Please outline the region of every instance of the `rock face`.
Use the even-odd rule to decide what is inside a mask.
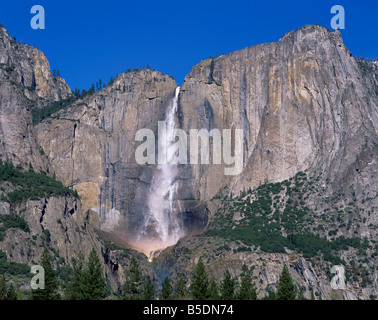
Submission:
[[[178,196],[183,223],[189,231],[203,228],[211,211],[206,202],[227,186],[233,193],[268,182],[277,182],[291,177],[300,171],[306,171],[309,176],[320,176],[323,182],[331,185],[329,195],[340,188],[351,197],[350,185],[354,185],[361,201],[364,194],[373,193],[371,180],[377,170],[375,161],[377,134],[376,64],[367,64],[364,70],[344,45],[339,31],[329,32],[323,27],[311,25],[288,33],[277,42],[250,47],[213,59],[204,60],[193,68],[181,87],[178,105],[179,126],[188,133],[190,129],[243,129],[243,170],[241,174],[228,176],[224,174],[225,164],[195,165],[180,165],[178,172]],[[84,208],[99,213],[101,228],[132,235],[141,226],[146,203],[145,198],[156,166],[141,166],[135,163],[135,133],[142,128],[150,128],[157,134],[157,122],[164,119],[164,112],[177,84],[172,79],[155,71],[142,70],[136,73],[123,74],[110,86],[56,114],[57,118],[38,125],[38,141],[47,154],[52,169],[65,184],[74,186],[82,196]],[[374,206],[375,197],[364,204]],[[309,205],[315,208],[320,205],[314,200]]]
[[[168,76],[155,71],[145,69],[138,72],[121,74],[113,84],[91,96],[77,102],[69,108],[64,110],[57,115],[58,119],[38,125],[38,140],[48,156],[50,164],[58,179],[78,190],[86,210],[90,209],[99,215],[102,229],[114,231],[120,230],[124,233],[132,233],[140,228],[143,223],[143,214],[146,204],[146,194],[153,175],[154,166],[142,166],[136,163],[135,156],[136,145],[141,143],[135,141],[135,134],[139,129],[146,128],[157,132],[158,120],[164,121],[166,106],[173,97],[176,86],[175,81]]]
[[[315,227],[322,228],[322,219],[335,210],[343,213],[345,217],[339,217],[335,233],[339,236],[366,238],[372,245],[376,240],[377,212],[378,202],[375,185],[378,168],[376,159],[378,152],[377,144],[378,108],[377,62],[357,61],[344,45],[339,31],[329,32],[324,27],[310,25],[288,33],[276,43],[261,44],[212,59],[205,60],[194,67],[183,83],[179,100],[179,116],[181,127],[187,132],[191,129],[242,129],[244,134],[243,172],[239,175],[229,176],[224,175],[225,164],[203,165],[190,165],[190,180],[185,181],[184,189],[193,190],[194,199],[206,202],[211,216],[217,210],[208,200],[220,194],[234,194],[266,183],[277,182],[293,177],[297,172],[304,171],[308,176],[316,177],[322,192],[311,194],[303,201],[313,213]],[[302,286],[316,288],[320,299],[334,299],[336,294],[331,290],[328,279],[319,280],[316,284],[308,281],[303,273],[292,270]],[[190,263],[184,257],[172,255],[168,250],[156,259],[157,269],[168,264],[173,275]],[[210,257],[216,252],[203,243],[193,257],[194,261],[205,252],[208,253],[208,266],[218,279],[221,259]],[[237,277],[239,270],[235,271],[245,262],[249,265],[258,265],[258,261],[249,254],[237,255],[228,254],[231,260],[227,268],[234,270]],[[363,290],[364,300],[376,291],[376,257],[363,265],[370,270],[372,285]],[[276,284],[281,267],[263,267],[259,274],[275,275],[276,279],[266,279],[271,284]],[[362,293],[351,286],[344,293],[343,299],[357,299]],[[330,222],[321,236],[332,239],[330,230],[336,226]],[[172,249],[180,252],[186,248],[194,249],[192,243]],[[327,272],[329,267],[321,266],[317,274]],[[350,262],[352,253],[344,253],[345,261]],[[310,262],[310,267],[303,267],[308,275],[313,267]],[[263,259],[272,259],[269,254]]]
[[[44,156],[42,158],[40,147],[36,142],[34,129],[32,123],[31,108],[42,106],[52,101],[58,100],[67,97],[71,92],[70,88],[65,83],[63,79],[54,79],[51,74],[49,65],[47,60],[43,53],[32,46],[26,45],[22,45],[12,39],[4,28],[0,26],[0,153],[4,158],[8,157],[16,164],[20,164],[25,166],[31,163],[35,169],[41,169],[46,170],[47,162]]]
[[[121,74],[112,85],[82,100],[78,101],[70,107],[56,114],[57,119],[43,122],[37,126],[38,140],[45,151],[52,169],[58,179],[75,188],[81,196],[85,210],[91,210],[99,214],[101,230],[118,232],[120,237],[135,238],[144,223],[144,213],[148,210],[146,201],[156,165],[139,165],[135,159],[135,151],[140,142],[135,142],[135,134],[140,129],[150,129],[155,133],[156,145],[158,140],[158,121],[164,121],[166,108],[173,98],[177,84],[168,76],[146,68],[137,72]],[[188,233],[203,229],[207,222],[207,210],[203,203],[197,201],[192,187],[185,182],[190,180],[191,173],[187,166],[181,166],[177,179],[183,182],[178,193],[178,206],[180,207],[182,224]]]
[[[89,216],[82,210],[81,200],[71,197],[51,197],[35,201],[29,200],[19,205],[13,207],[11,212],[5,203],[0,202],[0,214],[16,214],[24,218],[30,230],[29,232],[15,228],[7,229],[4,239],[0,243],[0,250],[6,253],[8,262],[14,262],[26,264],[30,266],[38,264],[44,248],[48,248],[53,257],[53,268],[73,266],[73,261],[81,252],[87,259],[92,248],[96,250],[106,278],[113,291],[119,291],[125,280],[125,268],[129,263],[132,256],[136,257],[140,262],[145,274],[149,274],[157,287],[157,280],[151,267],[147,262],[147,258],[142,254],[135,252],[124,252],[120,250],[110,250],[99,237],[91,222]],[[23,284],[23,289],[29,290],[31,285],[28,281]]]
[[[356,60],[344,45],[339,32],[330,32],[320,26],[305,26],[286,35],[276,43],[258,45],[212,59],[205,60],[195,66],[182,85],[179,97],[179,124],[187,133],[191,129],[243,129],[243,173],[233,176],[225,176],[223,165],[196,165],[180,166],[178,177],[183,220],[203,226],[200,221],[206,221],[206,206],[198,206],[203,201],[207,201],[227,185],[235,192],[264,183],[280,181],[293,176],[300,171],[308,171],[310,175],[321,174],[337,186],[345,179],[358,180],[352,170],[357,158],[363,154],[365,164],[372,162],[374,157],[365,149],[374,147],[373,142],[377,140],[377,97],[367,84],[376,85],[375,73],[363,74]],[[58,114],[61,119],[46,122],[38,126],[38,140],[48,156],[50,163],[58,178],[68,185],[74,186],[83,197],[84,206],[99,213],[104,228],[113,230],[117,227],[128,232],[138,229],[143,220],[140,214],[145,208],[145,196],[155,167],[135,164],[135,133],[142,128],[150,128],[157,134],[157,121],[164,120],[164,112],[177,84],[173,80],[154,71],[143,70],[139,73],[122,74],[111,86],[77,102],[71,107]],[[369,173],[372,167],[364,165]],[[202,219],[193,219],[193,213]],[[363,174],[360,167],[359,175]]]
[[[42,52],[31,46],[18,43],[9,36],[5,28],[0,27],[0,156],[2,160],[9,159],[15,164],[28,169],[30,164],[37,171],[49,171],[48,159],[37,140],[36,130],[33,126],[31,109],[45,106],[54,101],[66,98],[71,94],[71,90],[62,78],[53,78],[48,61]],[[52,197],[35,201],[30,200],[18,205],[0,201],[0,215],[18,215],[24,218],[31,232],[26,232],[16,228],[8,229],[3,239],[0,243],[0,250],[6,253],[9,261],[32,265],[39,261],[44,247],[48,247],[56,253],[54,257],[55,267],[72,264],[72,260],[81,251],[86,257],[93,247],[98,251],[99,257],[106,250],[91,226],[89,226],[87,217],[82,209],[80,200],[72,197]],[[2,191],[9,189],[1,180]],[[110,283],[114,284],[115,278],[109,277]]]
[[[358,156],[377,141],[377,95],[372,90],[372,83],[377,80],[370,74],[365,78],[356,60],[344,45],[339,31],[329,32],[323,27],[311,25],[288,33],[277,42],[258,45],[212,59],[205,60],[195,66],[182,85],[179,106],[182,127],[186,130],[193,128],[220,129],[244,129],[244,166],[242,174],[232,177],[224,176],[223,171],[224,165],[204,166],[193,166],[192,182],[200,200],[209,199],[217,193],[222,186],[229,184],[236,191],[268,182],[281,181],[290,177],[299,171],[309,171],[310,175],[322,173],[332,181],[343,179]],[[368,163],[375,157],[369,157]]]
[[[21,90],[28,99],[36,102],[37,106],[46,104],[46,102],[59,100],[65,98],[71,94],[71,90],[62,78],[58,77],[54,78],[51,73],[49,64],[45,56],[41,51],[30,45],[23,45],[12,39],[5,28],[0,27],[0,64],[2,69],[7,71],[8,78],[14,85],[19,86]]]
[[[323,27],[311,25],[288,33],[277,42],[258,45],[215,58],[200,61],[185,79],[178,97],[178,126],[188,133],[192,129],[243,130],[243,171],[238,175],[225,175],[226,164],[204,164],[179,165],[176,180],[178,184],[178,204],[181,221],[187,235],[204,229],[209,219],[213,219],[217,207],[210,199],[272,182],[283,181],[302,171],[314,179],[321,192],[310,194],[302,201],[314,214],[314,227],[320,227],[321,215],[330,209],[348,217],[348,226],[340,224],[336,235],[357,236],[374,245],[376,236],[378,198],[376,192],[378,142],[378,62],[357,61],[344,45],[339,31],[329,32]],[[0,155],[26,168],[30,164],[37,170],[45,171],[77,190],[81,198],[51,198],[28,202],[16,207],[0,202],[0,214],[18,214],[24,217],[32,228],[30,234],[17,230],[9,230],[5,241],[0,243],[0,249],[12,256],[14,261],[26,263],[39,258],[43,238],[35,245],[29,241],[49,229],[51,234],[50,244],[68,264],[80,249],[87,252],[94,246],[102,257],[112,288],[116,291],[123,280],[123,271],[135,252],[127,253],[107,249],[94,230],[100,228],[100,235],[126,247],[142,227],[148,205],[146,200],[157,165],[138,165],[135,160],[136,147],[142,143],[134,141],[138,129],[152,129],[157,144],[158,121],[164,121],[166,108],[174,96],[177,85],[169,76],[147,69],[122,74],[109,86],[76,102],[33,127],[31,108],[43,108],[49,103],[69,96],[72,92],[62,79],[52,76],[45,56],[35,48],[19,44],[11,39],[5,29],[0,27]],[[155,255],[154,264],[149,265],[144,257],[143,269],[155,279],[154,267],[160,280],[167,275],[188,274],[200,256],[207,255],[206,265],[218,279],[226,268],[234,268],[234,276],[238,275],[243,263],[256,266],[255,275],[263,279],[259,286],[262,291],[275,286],[284,263],[293,265],[291,270],[297,282],[305,287],[307,297],[311,296],[310,287],[315,289],[321,299],[328,299],[337,294],[330,289],[329,280],[324,274],[329,266],[326,262],[312,263],[301,257],[291,258],[296,253],[266,254],[258,250],[249,253],[221,251],[199,238],[189,236],[177,245]],[[376,289],[376,269],[370,277],[374,280],[364,294],[364,299]],[[358,296],[350,287],[341,298],[354,300]],[[330,224],[319,235],[331,239]],[[237,243],[230,242],[231,249],[237,249]],[[367,267],[375,264],[373,256]]]
[[[224,243],[216,239],[198,237],[196,238],[183,238],[176,247],[171,247],[162,252],[152,263],[159,279],[164,279],[168,274],[174,282],[180,277],[188,278],[188,286],[190,286],[192,272],[200,256],[209,275],[218,280],[223,278],[224,273],[227,269],[233,278],[239,281],[243,263],[249,267],[253,266],[252,275],[256,286],[259,299],[265,297],[267,290],[277,290],[278,281],[284,265],[288,266],[292,278],[306,299],[323,300],[357,300],[364,297],[352,281],[347,281],[346,290],[334,290],[330,285],[330,280],[333,276],[330,272],[331,264],[326,261],[309,262],[296,252],[283,253],[245,252],[233,252],[239,246],[231,242],[227,250],[223,249]],[[365,293],[365,298],[369,295]]]
[[[44,249],[44,245],[49,245],[59,252],[59,257],[70,264],[72,257],[76,257],[80,251],[87,257],[93,247],[97,248],[101,253],[101,246],[99,242],[94,239],[95,237],[93,229],[86,226],[87,222],[81,208],[80,200],[70,197],[52,197],[35,201],[30,200],[16,208],[13,208],[13,212],[18,212],[21,217],[23,217],[29,226],[30,232],[25,232],[18,229],[9,229],[5,240],[0,243],[0,250],[4,251],[11,257],[11,261],[28,264],[32,261],[38,261]]]

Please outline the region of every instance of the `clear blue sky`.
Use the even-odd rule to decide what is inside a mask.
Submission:
[[[343,5],[346,13],[345,25],[346,29],[342,31],[344,42],[354,55],[374,58],[378,58],[378,0],[325,1],[260,1],[219,0],[215,1],[197,0],[182,1],[148,0],[121,1],[43,0],[0,0],[0,19],[11,35],[22,41],[33,45],[45,53],[50,63],[51,69],[59,69],[62,76],[72,88],[88,88],[99,79],[107,82],[110,76],[123,72],[129,67],[136,68],[148,65],[157,70],[173,75],[179,86],[194,65],[203,59],[219,54],[226,53],[264,42],[276,41],[287,32],[307,24],[318,24],[330,27],[331,14],[329,9],[336,4]],[[44,6],[46,15],[46,30],[34,30],[30,27],[31,7],[37,4]]]

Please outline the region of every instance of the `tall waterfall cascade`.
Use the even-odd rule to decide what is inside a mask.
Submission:
[[[184,235],[178,214],[179,212],[176,201],[177,187],[177,181],[176,181],[178,170],[177,165],[171,165],[176,149],[172,146],[175,140],[174,132],[177,122],[177,118],[178,96],[181,88],[177,87],[175,91],[175,96],[170,102],[166,110],[165,116],[166,130],[159,131],[158,145],[163,154],[158,156],[166,159],[166,164],[158,164],[154,175],[152,181],[147,199],[149,211],[145,213],[145,220],[142,228],[139,234],[138,241],[143,244],[151,251],[146,254],[151,257],[158,251],[174,244]]]

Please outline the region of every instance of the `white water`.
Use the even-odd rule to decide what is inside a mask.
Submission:
[[[158,164],[157,169],[153,178],[147,200],[149,212],[145,214],[145,221],[138,240],[149,247],[143,250],[147,251],[149,256],[153,255],[153,251],[167,247],[176,243],[183,234],[181,227],[175,202],[177,190],[177,184],[176,180],[177,174],[177,165],[169,165],[175,155],[175,148],[171,148],[174,141],[173,130],[176,126],[176,117],[178,101],[178,96],[180,87],[176,87],[175,96],[167,108],[165,116],[165,120],[167,127],[166,134],[159,134],[159,144],[164,147],[159,149],[165,153],[162,156],[167,158],[166,164]]]

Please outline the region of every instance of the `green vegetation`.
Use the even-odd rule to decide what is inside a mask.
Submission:
[[[232,276],[229,270],[225,271],[222,279],[218,282],[214,277],[210,278],[201,257],[193,269],[191,285],[188,289],[185,276],[181,276],[174,282],[167,276],[162,283],[160,290],[156,290],[150,277],[144,275],[138,262],[133,256],[126,271],[126,280],[120,293],[113,292],[112,298],[131,300],[153,300],[158,296],[160,300],[180,300],[184,299],[207,300],[257,300],[257,290],[252,274],[253,267],[243,265],[240,277]],[[39,264],[45,268],[45,290],[32,290],[29,298],[35,300],[51,300],[56,299],[79,300],[98,300],[107,298],[111,293],[104,277],[101,265],[95,250],[92,250],[86,262],[81,252],[74,261],[73,271],[69,266],[60,267],[56,271],[52,269],[52,257],[46,248],[41,257]],[[267,286],[267,294],[262,300],[305,300],[303,293],[303,288],[298,288],[291,276],[287,265],[284,265],[278,283],[277,290]],[[23,299],[23,292],[12,285],[12,281],[6,282],[4,275],[0,280],[0,299]],[[1,271],[6,259],[6,254],[0,251],[0,274],[10,275]],[[30,268],[26,265],[23,273],[30,273]],[[65,289],[59,280],[63,280],[66,284]],[[363,276],[366,270],[362,270],[359,276]],[[16,270],[14,266],[18,264],[12,264],[12,270]],[[352,265],[352,268],[357,270],[357,265]],[[64,296],[59,294],[64,288]],[[354,273],[351,280],[356,281]],[[371,295],[370,299],[375,299],[375,295]],[[310,286],[310,292],[314,290]],[[315,291],[315,295],[320,294]]]
[[[126,280],[122,288],[122,293],[125,300],[138,300],[142,299],[143,291],[143,275],[139,265],[136,259],[132,257],[129,268],[130,269],[125,272],[126,276]]]
[[[83,99],[84,97],[92,95],[96,92],[110,85],[114,82],[117,77],[111,76],[107,84],[103,83],[101,79],[96,84],[92,84],[88,90],[84,89],[81,90],[77,88],[74,90],[73,94],[66,98],[56,101],[52,102],[51,104],[41,108],[32,109],[33,121],[33,125],[37,125],[44,120],[50,117],[53,118],[53,114],[61,110],[66,109],[79,99]],[[52,74],[55,79],[60,77],[60,70],[52,70]],[[8,72],[10,70],[10,66],[7,65],[3,67],[7,69]],[[60,119],[71,120],[73,119],[69,119],[62,118]]]
[[[0,249],[0,274],[3,275],[7,274],[10,275],[17,276],[15,275],[22,276],[29,276],[30,274],[30,268],[28,265],[14,262],[9,262],[8,263],[6,254],[2,251]]]
[[[72,190],[62,184],[62,182],[58,181],[52,177],[50,177],[43,173],[37,173],[30,167],[28,171],[24,171],[20,166],[15,167],[9,160],[3,162],[0,158],[0,182],[8,182],[15,186],[15,190],[8,193],[7,196],[2,195],[0,200],[12,203],[19,203],[27,199],[37,200],[43,197],[61,196],[70,195],[78,197],[76,190]]]
[[[45,274],[45,289],[26,290],[27,299],[38,300],[59,300],[63,298],[69,300],[98,300],[103,299],[109,295],[109,287],[103,274],[101,263],[94,249],[90,252],[87,263],[82,254],[78,254],[78,258],[74,259],[74,269],[66,265],[64,259],[60,258],[58,252],[52,248],[45,247],[44,251],[38,263],[32,262],[34,264],[39,264],[44,268]],[[7,262],[7,256],[4,252],[0,251],[0,275],[4,275],[11,280],[7,283],[22,283],[29,282],[32,276],[30,266],[14,262]],[[23,290],[18,292],[16,290],[17,298],[23,300]],[[53,268],[53,259],[59,265],[55,271]],[[154,293],[152,284],[150,282],[150,292],[152,286],[152,295]],[[65,292],[62,298],[61,292]],[[53,256],[49,253],[52,252]]]
[[[303,200],[306,192],[313,190],[314,181],[308,179],[305,173],[299,172],[294,178],[281,182],[262,185],[254,190],[243,190],[239,196],[232,197],[226,196],[220,199],[220,204],[214,218],[205,236],[224,238],[233,241],[240,241],[249,246],[256,246],[265,252],[285,252],[285,247],[302,253],[304,257],[309,258],[322,254],[324,259],[336,264],[344,263],[337,255],[337,251],[349,249],[348,247],[360,247],[360,240],[356,238],[346,238],[342,236],[330,241],[314,233],[307,227],[313,220],[314,215],[306,205]],[[242,246],[235,250],[235,252],[244,251],[249,251],[250,247]],[[241,219],[233,220],[235,213],[241,215]],[[321,226],[317,230],[325,229]],[[335,235],[335,231],[330,234]]]
[[[279,300],[295,300],[297,296],[297,289],[293,281],[288,269],[286,265],[284,265],[283,268],[282,272],[279,279],[278,288],[276,294],[276,299]]]
[[[106,238],[99,236],[101,237],[99,237],[106,247],[107,248],[112,251],[114,250],[125,251],[124,254],[126,257],[127,255],[126,250],[123,248],[117,245],[110,241],[105,239]]]
[[[257,294],[255,284],[252,279],[252,272],[247,266],[243,265],[242,272],[240,276],[241,281],[239,289],[236,279],[232,277],[230,271],[226,270],[220,283],[218,284],[214,277],[209,278],[208,274],[201,258],[200,258],[193,271],[192,282],[190,289],[191,291],[191,297],[196,300],[220,300],[218,299],[227,300],[233,300],[237,299],[242,300],[253,300],[257,299]]]
[[[222,300],[233,300],[235,297],[235,288],[236,282],[235,284],[235,279],[232,278],[230,273],[229,270],[226,270],[224,274],[224,277],[220,285],[220,295]]]
[[[33,125],[37,125],[45,119],[49,117],[53,114],[60,110],[68,108],[71,105],[77,100],[77,96],[73,95],[69,97],[68,98],[53,102],[51,105],[41,108],[36,109],[32,109],[33,121]]]
[[[109,290],[106,280],[103,275],[101,264],[96,252],[94,248],[90,252],[87,263],[82,254],[80,254],[74,264],[74,268],[71,281],[68,285],[65,292],[65,298],[69,300],[101,300],[108,296]]]
[[[104,298],[108,295],[108,291],[109,289],[107,285],[106,280],[103,275],[103,273],[99,258],[94,248],[93,248],[89,255],[87,264],[83,271],[85,281],[83,286],[86,290],[86,295],[84,295],[86,300],[100,300]]]
[[[208,289],[209,281],[208,276],[201,258],[200,258],[197,264],[194,269],[192,278],[191,291],[192,298],[198,300],[204,300],[209,298],[209,293]]]
[[[71,279],[73,274],[73,270],[70,266],[64,265],[59,267],[58,267],[56,271],[56,275],[58,279],[60,285],[64,288],[66,288],[66,284],[70,282]]]
[[[146,277],[145,282],[144,280],[143,293],[143,299],[146,300],[153,300],[155,297],[155,290],[152,281],[149,277]]]
[[[22,217],[15,215],[0,215],[0,242],[4,240],[5,236],[7,230],[13,228],[22,230],[26,232],[31,232],[27,223]]]
[[[161,288],[160,294],[159,296],[159,300],[167,300],[172,299],[173,295],[173,290],[169,277],[166,277],[162,283]]]
[[[186,282],[184,278],[184,277],[181,276],[178,281],[176,288],[176,290],[175,299],[179,300],[183,300],[188,298],[189,294],[188,295],[188,291],[186,287]]]
[[[214,277],[211,277],[209,284],[209,288],[208,292],[209,300],[220,300],[219,290],[218,285]]]
[[[92,95],[98,90],[102,90],[102,83],[100,79],[96,84],[96,90],[94,84],[87,90],[83,89],[82,91],[76,88],[73,94],[63,99],[53,102],[45,107],[32,109],[33,125],[37,125],[44,120],[48,118],[54,118],[52,115],[59,111],[66,109],[79,99],[81,99],[87,96]],[[60,77],[59,70],[53,70],[53,74],[54,78]],[[113,84],[114,80],[112,76],[108,84]],[[69,119],[62,118],[60,119],[71,120],[73,119]],[[103,87],[106,87],[105,83]]]
[[[153,288],[152,282],[149,278],[144,276],[138,263],[136,259],[132,257],[130,262],[129,269],[125,271],[126,280],[122,287],[122,299],[127,300],[137,300],[150,299],[154,297],[156,293],[152,292]]]
[[[243,265],[242,270],[240,287],[236,297],[237,297],[238,300],[256,300],[257,298],[257,292],[256,287],[252,279],[252,273],[250,269],[245,265]]]
[[[44,288],[42,289],[37,289],[31,290],[31,300],[60,300],[61,298],[60,294],[57,292],[58,284],[54,269],[52,267],[52,257],[47,249],[45,248],[40,260],[39,263],[44,269],[44,277],[45,275]]]
[[[11,72],[15,70],[15,68],[13,64],[10,65],[6,63],[0,63],[0,68],[7,72]]]
[[[67,286],[64,295],[65,298],[69,300],[80,300],[84,298],[86,289],[84,284],[86,283],[85,275],[84,271],[85,265],[85,260],[83,255],[84,254],[80,253],[73,262],[73,270],[71,274],[71,282]]]
[[[240,284],[238,284],[237,279],[233,278],[228,270],[225,271],[223,278],[219,284],[218,284],[213,276],[208,282],[208,275],[205,267],[201,259],[200,259],[194,269],[191,288],[191,298],[198,300],[204,300],[208,299],[213,300],[257,300],[257,292],[255,284],[252,277],[252,269],[245,265],[243,265],[240,277]],[[277,291],[271,290],[268,289],[268,294],[262,299],[267,300],[288,300],[305,299],[302,294],[298,294],[298,290],[292,278],[286,265],[284,265],[279,281]],[[193,286],[194,281],[197,280],[197,285]],[[204,282],[198,281],[198,280],[203,278]]]
[[[0,279],[0,300],[17,300],[18,298],[18,293],[13,284],[14,283],[7,284],[6,279],[4,275],[2,275]]]
[[[94,82],[88,90],[84,89],[81,90],[77,88],[73,91],[73,94],[66,98],[53,102],[45,107],[32,109],[33,121],[33,125],[37,125],[44,120],[48,118],[54,118],[54,114],[59,111],[65,109],[69,107],[78,100],[94,94],[99,91],[107,87],[112,85],[118,77],[118,73],[115,76],[111,75],[107,83],[99,79],[95,84]],[[153,71],[155,71],[148,65],[141,68],[128,68],[124,73],[138,72],[147,69]],[[0,68],[4,69],[5,71],[10,72],[16,68],[12,65],[4,64],[0,63]],[[60,78],[60,73],[59,69],[52,69],[52,75],[55,79]],[[124,83],[122,90],[123,92],[131,90],[131,86],[126,86]],[[60,118],[61,119],[76,121],[72,119]],[[154,77],[154,81],[158,81],[158,78]],[[117,87],[116,90],[121,90],[120,86]],[[11,80],[15,85],[19,85],[12,80]],[[173,75],[167,75],[170,77],[173,79]],[[102,109],[100,105],[99,107],[100,111]]]

